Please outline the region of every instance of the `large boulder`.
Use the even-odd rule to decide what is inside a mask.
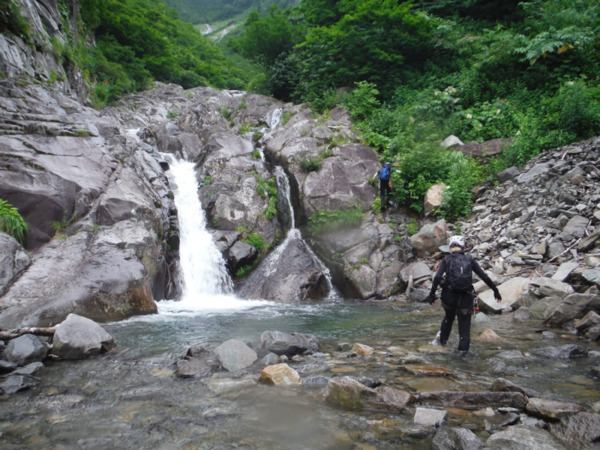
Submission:
[[[489,289],[479,293],[480,307],[484,312],[491,313],[498,313],[505,310],[510,311],[512,305],[518,301],[523,293],[526,292],[531,280],[521,277],[515,277],[497,286],[502,298],[502,302],[497,302],[494,297],[493,291]]]
[[[224,369],[230,372],[236,372],[248,367],[257,360],[257,353],[241,340],[231,339],[214,348],[214,350],[219,362]]]
[[[133,315],[155,313],[157,308],[152,296],[151,288],[145,267],[136,256],[134,249],[126,248],[128,242],[101,243],[104,235],[103,231],[82,230],[76,234],[59,240],[54,240],[37,253],[31,266],[0,300],[0,327],[9,329],[24,326],[53,326],[62,321],[72,312],[103,322],[122,319]]]
[[[112,336],[108,333],[98,324],[91,320],[76,314],[69,314],[66,319],[57,326],[54,334],[52,346],[52,354],[61,359],[83,359],[113,349],[116,345]]]
[[[270,385],[281,386],[300,385],[302,380],[298,372],[284,363],[270,365],[263,370],[259,378],[259,382]]]
[[[411,242],[415,252],[418,257],[426,257],[436,252],[440,246],[443,246],[446,242],[448,238],[448,229],[446,221],[442,219],[434,223],[427,224],[422,227],[419,232],[411,236]]]
[[[277,331],[264,331],[260,337],[260,348],[277,355],[284,355],[289,358],[299,354],[311,354],[317,352],[319,348],[319,341],[315,336],[301,333],[288,333]]]
[[[316,252],[330,269],[334,283],[340,290],[345,297],[363,299],[374,298],[386,298],[401,291],[404,286],[398,275],[403,266],[403,262],[410,258],[412,249],[406,239],[400,242],[395,239],[395,231],[386,223],[379,223],[372,214],[365,214],[359,226],[355,227],[342,228],[332,231],[321,233],[310,239],[314,244]]]
[[[423,211],[425,216],[429,216],[431,214],[442,205],[443,195],[446,185],[442,182],[441,182],[429,188],[425,195],[424,202],[424,209]]]
[[[241,282],[238,294],[245,298],[260,298],[287,303],[301,301],[309,299],[322,299],[327,295],[330,289],[324,267],[319,262],[307,246],[307,244],[297,236],[291,236],[275,251],[256,268],[251,275]]]

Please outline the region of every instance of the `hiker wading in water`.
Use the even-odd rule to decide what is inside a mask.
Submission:
[[[465,353],[469,351],[471,317],[473,313],[474,291],[472,284],[472,272],[474,272],[493,290],[495,298],[499,303],[502,299],[497,288],[489,277],[469,254],[465,254],[465,239],[461,236],[452,236],[449,240],[450,255],[444,257],[434,278],[432,287],[426,301],[433,305],[435,301],[435,292],[438,286],[442,287],[441,297],[442,305],[445,311],[445,316],[441,324],[440,332],[438,334],[441,345],[446,345],[455,317],[458,316],[459,341],[458,350]]]

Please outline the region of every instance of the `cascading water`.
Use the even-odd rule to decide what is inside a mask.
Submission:
[[[197,194],[198,186],[193,163],[176,159],[170,155],[165,155],[169,162],[173,181],[175,185],[174,199],[178,212],[180,239],[180,265],[182,274],[183,294],[180,301],[165,301],[159,302],[159,311],[164,312],[220,310],[225,309],[234,309],[253,306],[258,303],[238,299],[233,296],[233,284],[227,272],[224,259],[215,244],[211,235],[206,229],[206,223],[200,200]]]
[[[276,166],[275,171],[279,195],[283,195],[286,201],[289,217],[290,227],[286,239],[277,248],[272,254],[267,261],[265,271],[266,275],[272,274],[276,269],[276,262],[279,261],[279,257],[286,249],[292,240],[303,240],[300,230],[295,227],[295,217],[291,199],[291,195],[288,177],[281,166]],[[330,271],[311,249],[307,244],[306,248],[308,252],[326,278],[328,286],[328,295],[327,299],[337,299],[341,297],[332,282]]]

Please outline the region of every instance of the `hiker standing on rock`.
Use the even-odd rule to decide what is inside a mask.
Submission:
[[[493,290],[495,298],[499,303],[502,299],[497,288],[489,277],[469,254],[465,254],[465,239],[461,236],[452,236],[449,240],[450,255],[444,257],[434,278],[430,293],[426,299],[432,306],[435,301],[435,292],[439,284],[442,288],[441,297],[442,305],[445,311],[445,316],[441,324],[440,332],[438,334],[441,345],[446,345],[452,328],[454,319],[458,314],[459,343],[458,350],[465,353],[469,350],[470,342],[470,334],[471,316],[473,312],[474,290],[472,284],[472,272],[474,272]]]
[[[379,178],[379,188],[381,204],[381,211],[385,212],[388,206],[390,206],[391,187],[391,176],[393,171],[400,173],[399,170],[392,169],[391,164],[392,163],[386,162],[382,168],[374,175]]]

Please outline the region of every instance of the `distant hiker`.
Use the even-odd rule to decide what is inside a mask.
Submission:
[[[461,236],[452,236],[448,242],[451,253],[443,259],[433,281],[433,285],[426,301],[433,305],[435,301],[435,292],[438,286],[442,287],[441,297],[442,305],[445,311],[445,316],[441,324],[439,338],[441,345],[446,345],[452,328],[454,319],[458,314],[459,343],[458,350],[465,353],[469,350],[470,342],[470,332],[471,316],[473,312],[474,294],[472,283],[472,272],[474,272],[493,290],[495,298],[499,303],[502,299],[497,288],[489,277],[469,254],[465,254],[465,239]]]
[[[390,163],[386,162],[382,168],[374,175],[379,177],[379,186],[381,205],[381,210],[386,211],[387,207],[390,206],[391,186],[391,175],[393,170]],[[399,173],[401,171],[394,170]]]

